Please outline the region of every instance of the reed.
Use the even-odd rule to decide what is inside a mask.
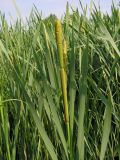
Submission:
[[[86,14],[86,8],[81,4],[83,14],[80,15],[77,10],[70,14],[69,11],[69,4],[67,3],[65,18],[61,21],[56,19],[55,16],[44,20],[35,7],[34,12],[27,23],[27,27],[22,24],[20,20],[13,25],[9,25],[5,19],[0,13],[0,101],[0,159],[10,160],[23,159],[38,160],[42,159],[49,160],[94,160],[98,159],[103,160],[111,160],[120,159],[120,146],[119,142],[120,130],[120,61],[119,21],[120,23],[119,11],[113,4],[112,8],[111,15],[106,15],[96,10],[92,11],[89,20]]]
[[[60,67],[60,71],[61,85],[63,97],[64,108],[64,112],[65,122],[67,126],[68,143],[68,144],[70,148],[70,137],[69,122],[69,113],[68,106],[67,91],[67,78],[66,71],[65,66],[66,68],[66,53],[67,55],[66,51],[67,52],[66,48],[65,44],[66,45],[64,41],[64,48],[63,45],[62,30],[61,23],[58,19],[58,22],[57,20],[55,26],[56,40],[58,51],[59,57]]]

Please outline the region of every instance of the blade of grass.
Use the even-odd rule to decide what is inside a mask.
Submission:
[[[84,160],[85,156],[84,158],[84,124],[85,108],[86,104],[87,88],[87,80],[88,64],[88,40],[86,44],[86,50],[85,48],[82,54],[82,61],[78,64],[81,64],[80,68],[81,68],[80,78],[79,87],[79,97],[78,112],[78,130],[77,141],[77,145],[79,157],[80,160]]]

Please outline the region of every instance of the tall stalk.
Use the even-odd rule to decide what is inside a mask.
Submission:
[[[61,84],[63,97],[64,107],[64,112],[65,122],[67,127],[68,141],[68,145],[70,148],[70,136],[69,121],[69,117],[68,106],[67,91],[67,79],[65,65],[66,67],[65,60],[65,56],[63,52],[62,36],[62,31],[61,22],[58,20],[57,19],[55,26],[56,40],[58,51],[60,66],[60,70]],[[66,49],[64,48],[65,53],[66,55],[66,51],[65,51]]]

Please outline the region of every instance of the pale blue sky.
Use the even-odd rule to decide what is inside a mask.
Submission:
[[[54,13],[55,14],[59,17],[60,17],[64,14],[65,10],[65,5],[66,7],[67,0],[16,0],[17,5],[21,14],[22,18],[25,19],[25,17],[28,17],[33,6],[34,3],[40,12],[41,10],[42,12],[44,17],[48,16],[50,13]],[[0,12],[1,10],[3,14],[4,12],[8,21],[9,20],[11,19],[9,15],[10,13],[15,21],[17,16],[15,8],[13,4],[13,1],[15,0],[0,0]],[[110,8],[112,1],[112,0],[94,0],[94,3],[97,5],[99,3],[101,7],[101,9],[104,13],[106,12],[110,13]],[[69,3],[75,8],[80,6],[79,4],[79,0],[68,0]],[[90,0],[81,0],[82,4],[87,4],[89,6],[90,4]],[[117,5],[119,1],[120,0],[113,0],[115,4]]]

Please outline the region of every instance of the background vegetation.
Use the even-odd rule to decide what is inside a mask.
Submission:
[[[60,74],[60,64],[56,42],[55,33],[55,25],[56,17],[52,16],[44,20],[36,9],[27,23],[27,26],[23,26],[21,21],[17,21],[15,25],[10,25],[6,22],[5,18],[1,13],[0,20],[0,106],[0,160],[38,160],[42,159],[63,160],[71,159],[88,160],[95,160],[99,159],[114,160],[120,159],[120,51],[120,14],[118,9],[113,6],[111,7],[112,15],[103,14],[98,10],[91,11],[90,18],[86,17],[86,9],[81,6],[83,12],[80,16],[78,10],[74,11],[71,16],[69,13],[69,8],[67,4],[65,18],[61,21],[62,25],[62,37],[67,43],[67,63],[66,67],[67,81],[67,94],[69,110],[69,135],[68,137],[64,117],[64,108]]]

